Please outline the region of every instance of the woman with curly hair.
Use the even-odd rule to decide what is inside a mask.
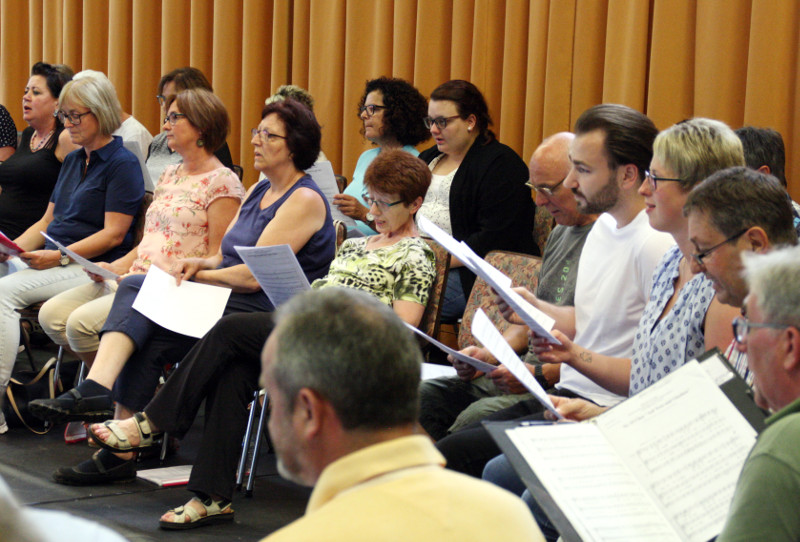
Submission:
[[[365,189],[363,183],[364,171],[383,149],[399,148],[416,156],[420,153],[413,147],[428,139],[430,134],[421,121],[427,112],[427,103],[424,96],[404,79],[383,77],[367,81],[365,90],[359,102],[359,117],[363,122],[362,135],[377,146],[361,154],[355,168],[352,180],[343,193],[334,196],[334,202],[343,214],[355,219],[357,229],[365,235],[375,235],[374,220],[362,195]]]

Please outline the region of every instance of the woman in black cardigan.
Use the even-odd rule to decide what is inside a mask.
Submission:
[[[491,250],[501,249],[538,255],[539,251],[533,237],[535,207],[529,190],[525,185],[529,175],[527,166],[511,148],[497,141],[489,127],[492,122],[483,95],[472,83],[461,80],[452,80],[437,87],[431,95],[425,122],[437,144],[418,156],[428,164],[433,174],[433,182],[420,212],[458,240],[464,240],[481,258]],[[461,316],[475,278],[458,260],[452,260],[441,321],[454,322]]]

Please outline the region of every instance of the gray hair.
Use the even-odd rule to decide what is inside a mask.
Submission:
[[[265,100],[265,105],[288,99],[294,99],[306,105],[309,109],[313,111],[314,100],[310,93],[305,89],[295,85],[281,85],[274,94]]]
[[[302,388],[309,388],[320,394],[330,402],[344,428],[374,430],[397,427],[414,422],[418,416],[418,391],[422,358],[419,346],[410,331],[392,309],[367,293],[353,289],[330,287],[297,295],[277,311],[274,334],[277,345],[271,373],[278,387],[291,402]]]
[[[744,272],[750,292],[755,294],[758,299],[758,305],[763,312],[768,322],[787,325],[800,329],[800,247],[796,246],[773,250],[765,254],[743,253]]]
[[[122,110],[114,87],[108,78],[100,72],[92,70],[85,70],[80,72],[68,83],[64,86],[59,97],[59,106],[63,107],[65,101],[75,102],[88,108],[97,119],[100,131],[104,136],[110,136],[120,127]]]

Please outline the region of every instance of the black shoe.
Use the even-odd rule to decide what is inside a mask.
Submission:
[[[78,388],[74,388],[53,399],[37,399],[29,402],[29,412],[38,418],[55,423],[74,421],[101,422],[113,418],[113,402],[110,395],[100,395],[88,397],[82,396]]]
[[[133,482],[136,478],[136,470],[135,459],[125,460],[119,458],[107,450],[99,450],[90,458],[73,467],[59,467],[53,474],[53,479],[60,484],[78,486],[84,486]]]

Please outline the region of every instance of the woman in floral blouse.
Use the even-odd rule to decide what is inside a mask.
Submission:
[[[228,114],[220,99],[206,89],[188,89],[170,97],[164,124],[170,148],[181,155],[182,163],[166,167],[159,180],[145,218],[144,236],[140,244],[123,257],[112,262],[99,265],[121,276],[146,273],[152,263],[169,272],[178,259],[208,256],[217,252],[226,229],[237,211],[244,194],[244,188],[236,175],[219,161],[213,152],[224,142],[229,130]],[[93,282],[67,291],[50,299],[41,308],[39,318],[43,328],[55,343],[68,347],[84,361],[91,364],[99,344],[99,333],[111,308],[118,283],[90,273]]]

